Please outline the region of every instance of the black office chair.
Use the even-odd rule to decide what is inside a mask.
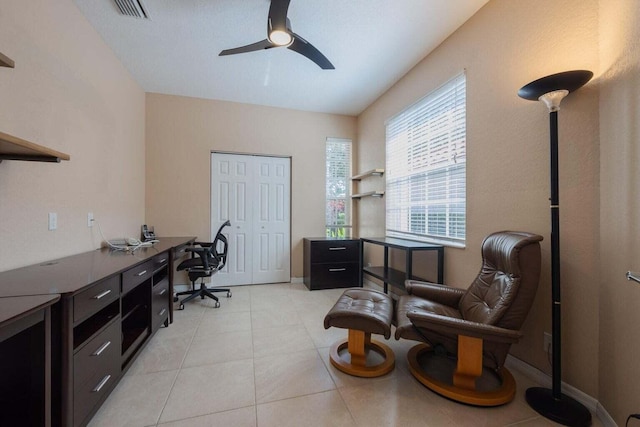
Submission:
[[[228,298],[232,296],[231,290],[224,288],[206,288],[204,281],[204,277],[210,277],[224,267],[226,263],[228,252],[228,239],[222,234],[222,230],[227,226],[231,226],[230,221],[226,220],[218,230],[213,242],[209,243],[205,242],[195,242],[196,246],[188,248],[185,250],[192,253],[192,258],[186,260],[180,263],[177,268],[178,271],[187,271],[189,279],[192,285],[192,289],[188,291],[180,292],[175,295],[174,301],[178,301],[178,297],[184,295],[190,295],[180,301],[179,309],[183,311],[185,303],[199,296],[203,299],[208,297],[216,301],[215,308],[220,306],[219,299],[212,293],[217,292],[226,292]],[[195,283],[198,278],[203,279],[198,290]]]

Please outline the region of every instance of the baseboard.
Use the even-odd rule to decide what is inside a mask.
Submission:
[[[597,399],[564,382],[561,382],[561,391],[584,405],[589,410],[597,416],[604,426],[609,427],[617,427],[616,423]],[[534,381],[545,387],[551,388],[552,384],[552,380],[551,376],[529,364],[511,355],[508,355],[504,365],[508,368],[519,371]]]
[[[291,278],[290,282],[293,284],[299,284],[303,283],[303,277],[291,277]]]

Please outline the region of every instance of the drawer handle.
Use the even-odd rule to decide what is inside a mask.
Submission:
[[[159,259],[158,264],[164,264],[167,260],[168,259],[164,258],[160,260]]]
[[[167,293],[167,289],[165,289],[167,288],[163,289],[157,294],[160,296],[161,296]]]
[[[165,314],[166,310],[164,307],[158,314],[158,316],[163,316]]]
[[[330,267],[329,272],[337,272],[346,271],[346,268],[331,268]]]
[[[104,377],[92,391],[93,392],[100,392],[100,391],[103,387],[109,380],[111,377],[111,375],[109,374]]]
[[[147,270],[144,270],[136,275],[139,277],[145,275],[147,272]]]
[[[90,355],[93,356],[100,356],[100,355],[104,350],[110,346],[111,342],[112,341],[107,341],[101,346],[95,352]]]
[[[329,249],[330,251],[345,250],[348,248],[344,247],[330,247]]]
[[[102,298],[112,292],[112,290],[111,289],[107,289],[101,293],[91,298],[98,300]]]

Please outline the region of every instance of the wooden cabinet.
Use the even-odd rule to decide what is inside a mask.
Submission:
[[[0,426],[51,426],[51,329],[51,306],[59,300],[59,294],[53,295],[21,296],[0,298]]]
[[[360,247],[360,239],[316,238],[304,238],[304,283],[310,290],[353,287],[359,286],[361,270]]]

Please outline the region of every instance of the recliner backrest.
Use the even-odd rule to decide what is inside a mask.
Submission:
[[[464,319],[477,322],[516,330],[520,328],[533,302],[539,281],[541,256],[539,243],[543,236],[520,232],[503,231],[491,234],[484,239],[482,246],[482,266],[480,272],[461,299],[458,307]]]

